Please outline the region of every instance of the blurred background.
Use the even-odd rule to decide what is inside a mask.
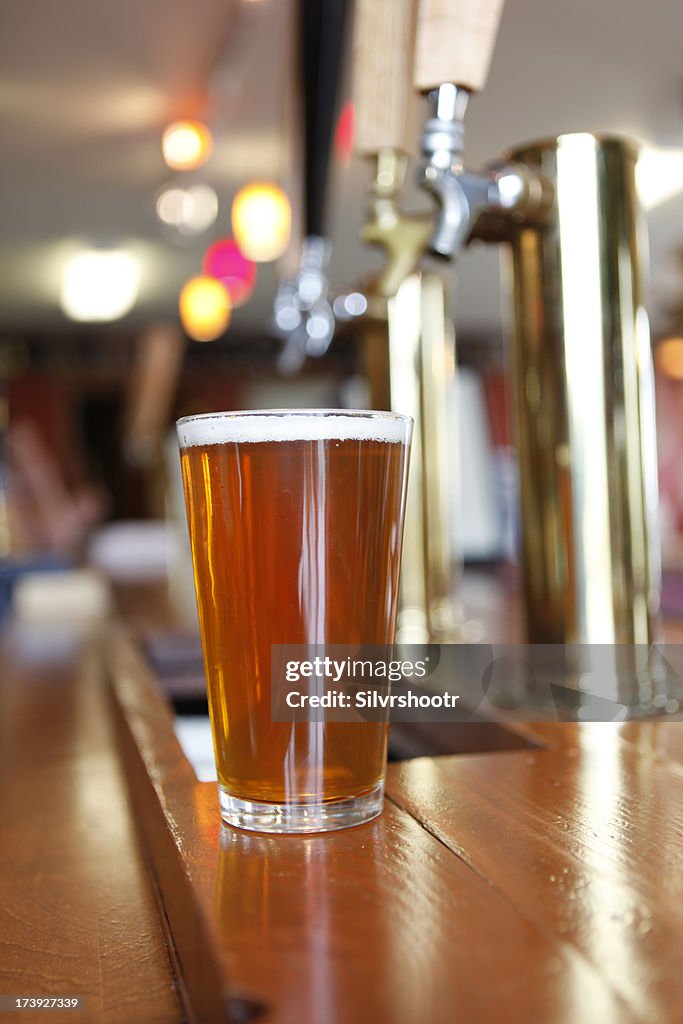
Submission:
[[[365,406],[369,401],[360,325],[367,306],[365,287],[383,259],[359,240],[370,180],[370,167],[353,154],[349,15],[339,27],[340,83],[317,137],[302,103],[299,25],[295,0],[149,0],[94,4],[85,0],[5,0],[0,7],[0,224],[0,380],[3,394],[2,475],[5,507],[0,540],[7,565],[69,566],[88,559],[120,578],[155,573],[177,549],[160,521],[183,522],[172,423],[179,415],[223,409],[301,406]],[[656,10],[630,0],[577,0],[573,5],[507,0],[486,91],[472,100],[467,119],[467,162],[476,168],[523,141],[567,131],[605,131],[632,136],[643,145],[638,182],[650,229],[651,323],[657,380],[661,524],[666,566],[678,566],[683,525],[683,402],[683,77],[680,60],[681,10],[676,0],[660,0]],[[456,267],[443,265],[461,375],[452,397],[453,436],[461,435],[453,486],[458,493],[457,544],[469,562],[514,562],[516,556],[514,443],[508,407],[506,327],[501,313],[498,248],[474,242]],[[327,297],[336,322],[309,316],[304,346],[286,285],[297,276],[312,165],[324,187]],[[404,205],[419,211],[430,207],[409,170]]]

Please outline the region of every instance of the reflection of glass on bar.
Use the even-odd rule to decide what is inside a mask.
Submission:
[[[387,643],[394,642],[407,466],[412,420],[387,413],[309,410],[210,414],[179,420],[178,430],[217,767],[222,818],[232,824],[265,831],[320,831],[357,824],[376,816],[382,809],[388,727],[385,723],[276,723],[271,718],[270,667],[272,644]]]

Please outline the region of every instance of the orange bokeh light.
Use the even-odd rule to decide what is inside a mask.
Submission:
[[[670,337],[657,344],[654,351],[655,365],[660,372],[671,379],[683,382],[683,337]]]
[[[203,165],[209,157],[213,148],[213,141],[211,133],[207,126],[198,121],[189,120],[171,123],[164,132],[162,139],[162,150],[165,161],[172,170],[181,171],[194,169]]]

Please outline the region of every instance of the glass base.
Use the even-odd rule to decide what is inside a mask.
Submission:
[[[242,829],[270,833],[317,833],[356,826],[371,820],[382,812],[385,786],[381,783],[370,792],[360,796],[317,803],[296,804],[292,803],[282,804],[243,800],[230,794],[219,785],[219,799],[221,816],[224,822]]]

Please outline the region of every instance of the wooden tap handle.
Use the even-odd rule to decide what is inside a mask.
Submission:
[[[356,0],[355,7],[353,43],[353,92],[356,114],[356,150],[363,154],[373,154],[384,148],[403,150],[412,148],[408,133],[413,58],[414,52],[415,0]]]
[[[415,87],[422,92],[429,91],[444,83],[453,83],[471,91],[479,91],[485,86],[503,6],[503,0],[418,0],[417,31],[415,65]]]

